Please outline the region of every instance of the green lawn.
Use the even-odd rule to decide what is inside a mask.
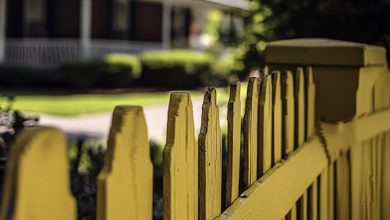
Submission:
[[[24,94],[4,92],[0,92],[0,94],[11,94],[15,96],[13,104],[13,109],[28,113],[39,113],[62,116],[75,116],[79,115],[103,112],[108,112],[113,110],[116,105],[139,105],[146,106],[164,104],[168,105],[170,92],[145,92],[141,93],[111,94],[88,94],[66,95],[53,95],[31,94],[26,95]],[[227,88],[219,88],[217,91],[217,98],[220,106],[228,104],[229,92]],[[192,99],[198,98],[202,98],[203,94],[199,91],[189,91],[191,95]],[[0,99],[0,106],[5,107],[7,106],[7,99],[3,95]],[[246,84],[244,83],[241,89],[241,94],[242,100],[246,95]]]
[[[139,105],[146,106],[156,104],[168,104],[169,100],[169,92],[151,92],[149,93],[134,93],[110,95],[94,94],[66,95],[16,95],[13,105],[13,109],[22,111],[23,112],[40,113],[65,116],[71,116],[94,113],[112,111],[116,105]],[[6,98],[1,97],[0,102],[2,106],[6,106]],[[199,96],[200,92],[192,92],[194,96]]]

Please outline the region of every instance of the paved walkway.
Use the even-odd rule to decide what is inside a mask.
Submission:
[[[45,115],[40,115],[40,125],[54,126],[60,128],[66,132],[74,134],[80,133],[99,138],[106,139],[110,128],[112,112],[94,114],[85,116],[69,117],[64,117]],[[164,105],[157,105],[144,107],[144,111],[148,129],[149,138],[158,141],[165,141],[166,135],[168,104]],[[197,137],[200,128],[202,105],[202,99],[195,99],[193,102],[194,119],[196,134]],[[221,120],[221,126],[226,126],[226,107],[222,107],[220,110]]]

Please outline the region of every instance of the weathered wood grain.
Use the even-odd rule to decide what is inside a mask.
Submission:
[[[168,115],[167,138],[166,146],[163,151],[163,187],[164,191],[163,198],[163,215],[164,219],[179,220],[185,219],[194,220],[198,220],[198,152],[197,145],[195,141],[192,103],[189,93],[171,93]]]
[[[199,219],[210,220],[208,219],[213,219],[221,214],[221,208],[222,164],[222,138],[219,120],[219,109],[217,105],[216,95],[216,91],[214,88],[210,88],[205,92],[202,110],[202,118],[200,132],[198,141],[199,151]]]
[[[8,161],[5,179],[0,217],[1,220],[6,220],[10,219],[17,220],[50,220],[54,219],[63,220],[74,220],[77,218],[76,203],[70,191],[69,168],[69,163],[66,140],[62,132],[54,128],[42,127],[26,128],[21,132],[12,147]]]
[[[250,78],[248,84],[246,102],[244,120],[243,125],[244,133],[243,131],[244,145],[244,160],[243,164],[244,174],[244,187],[247,188],[254,183],[257,179],[257,168],[258,146],[258,117],[259,85],[259,78]]]
[[[228,113],[227,117],[228,125],[228,166],[227,171],[226,194],[226,208],[231,204],[237,199],[239,190],[240,159],[240,152],[241,130],[241,111],[240,88],[240,82],[234,80],[230,85],[230,95],[228,105]]]
[[[272,81],[271,77],[267,76],[262,78],[260,87],[259,106],[259,115],[258,119],[259,123],[258,134],[259,132],[258,139],[259,148],[258,151],[258,177],[260,177],[266,173],[271,167],[272,163],[272,102]]]
[[[113,117],[109,135],[108,146],[104,166],[98,177],[97,204],[97,220],[140,219],[152,219],[152,214],[153,170],[150,158],[150,149],[148,141],[147,128],[142,107],[138,106],[117,106],[113,113]]]

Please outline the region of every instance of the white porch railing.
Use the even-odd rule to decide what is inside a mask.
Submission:
[[[5,64],[23,65],[44,66],[51,66],[66,61],[82,59],[83,55],[82,49],[86,49],[89,50],[89,59],[97,59],[102,57],[107,54],[114,53],[130,53],[137,54],[144,50],[162,50],[162,43],[139,42],[115,40],[109,40],[95,39],[91,40],[90,48],[83,48],[79,39],[58,39],[36,38],[23,38],[19,39],[13,38],[15,39],[6,39],[5,46]]]

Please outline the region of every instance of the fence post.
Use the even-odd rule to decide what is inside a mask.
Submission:
[[[26,129],[20,133],[11,149],[10,157],[8,158],[6,175],[4,187],[4,192],[1,205],[0,220],[6,220],[10,219],[17,220],[50,220],[54,219],[63,220],[75,220],[77,216],[76,211],[76,203],[70,191],[69,161],[68,157],[67,146],[65,138],[61,131],[53,128],[40,127]]]
[[[265,54],[266,64],[273,70],[290,70],[294,71],[298,66],[312,66],[313,74],[316,87],[317,116],[323,121],[333,123],[347,121],[373,111],[372,100],[372,94],[373,86],[377,79],[378,75],[383,75],[388,73],[384,48],[370,45],[323,39],[296,39],[294,40],[285,40],[273,42],[267,46]]]
[[[327,132],[337,133],[341,127],[334,125],[352,121],[358,118],[376,111],[390,107],[390,89],[388,85],[390,81],[390,76],[386,61],[386,52],[384,48],[370,45],[325,39],[295,39],[272,42],[267,46],[265,55],[266,63],[272,70],[288,70],[292,71],[299,66],[313,68],[307,68],[306,79],[306,90],[310,84],[311,72],[315,83],[316,105],[316,119],[322,121],[321,128],[327,127]],[[382,134],[378,145],[374,137],[371,141],[377,144],[367,144],[358,143],[357,147],[352,147],[350,152],[340,152],[331,144],[324,142],[330,164],[321,176],[320,189],[321,193],[318,206],[327,210],[320,210],[321,217],[338,218],[343,219],[352,215],[353,219],[375,218],[379,216],[390,216],[390,210],[385,207],[390,205],[389,197],[386,193],[390,192],[390,186],[385,182],[390,182],[390,172],[382,171],[389,168],[388,162],[383,161],[383,157],[378,156],[376,150],[383,151],[385,143],[380,147],[380,140],[386,140],[386,135]],[[314,123],[308,118],[312,110],[311,105],[306,105],[307,114],[306,123],[307,127],[305,136],[309,138]],[[372,189],[372,198],[365,197],[366,189]],[[366,150],[358,150],[361,148],[369,148],[372,155],[362,155]],[[367,169],[373,164],[378,164],[372,169]],[[376,176],[371,180],[366,180],[370,176]],[[306,100],[312,100],[312,97],[306,96]],[[349,154],[350,159],[346,158],[344,154]],[[380,187],[383,194],[377,193]],[[348,171],[345,167],[350,167],[350,176]],[[334,161],[337,157],[341,161]],[[362,166],[365,167],[362,174]],[[368,212],[360,212],[364,209]],[[337,199],[335,204],[333,198]],[[357,184],[355,180],[360,180]],[[348,187],[343,184],[348,183]],[[327,190],[322,188],[327,186]]]

